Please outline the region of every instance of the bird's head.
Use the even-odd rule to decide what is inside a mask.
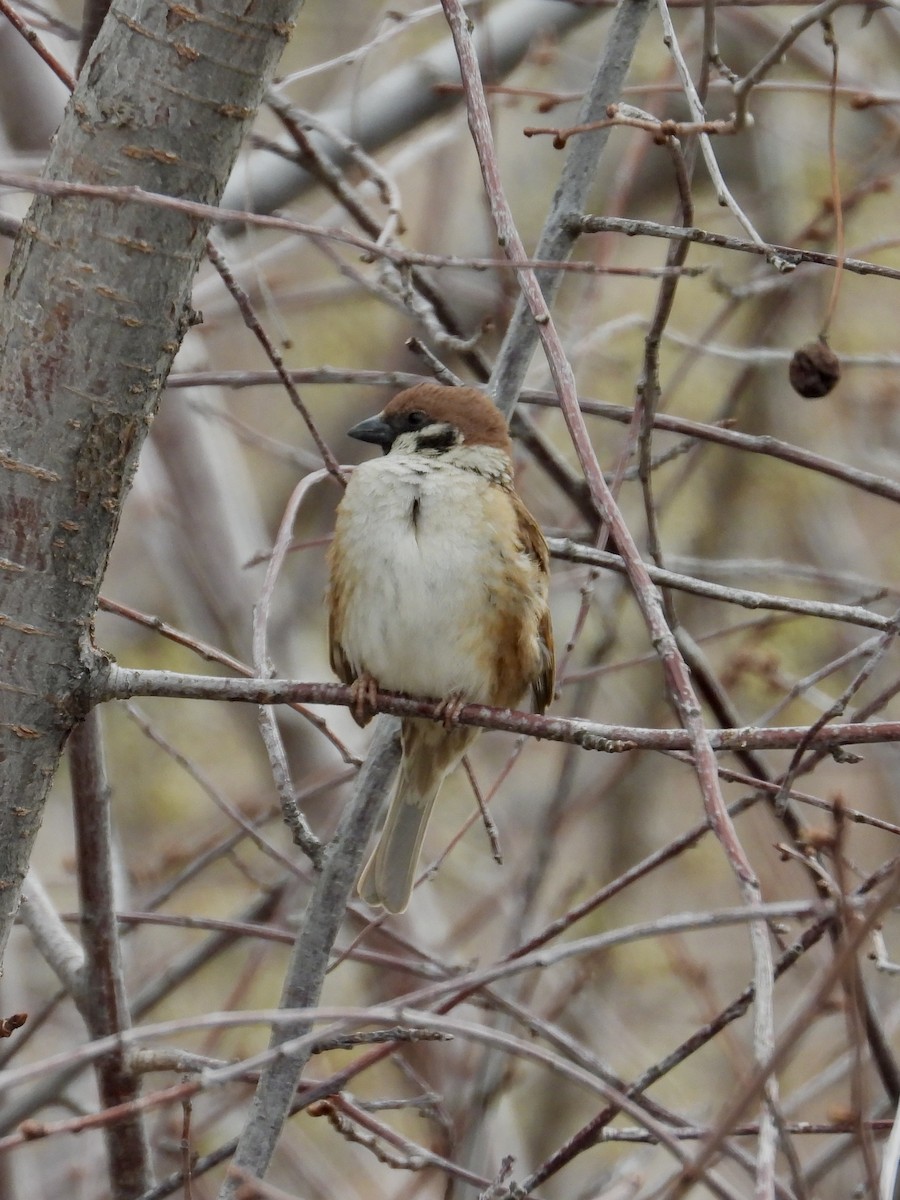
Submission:
[[[382,446],[383,453],[420,454],[437,457],[461,447],[488,446],[511,455],[511,445],[505,420],[497,408],[485,394],[473,387],[452,387],[425,382],[404,391],[393,398],[380,413],[361,422],[348,431],[349,436]]]

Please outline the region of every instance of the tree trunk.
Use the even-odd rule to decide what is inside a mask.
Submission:
[[[190,285],[204,249],[207,223],[164,206],[70,194],[39,196],[32,206],[14,251],[0,316],[0,751],[0,955],[5,946],[46,795],[68,733],[85,711],[94,661],[91,629],[98,593],[127,489],[171,362],[190,321]],[[113,5],[82,72],[45,170],[46,180],[130,187],[213,204],[218,201],[245,131],[283,48],[301,0],[272,0],[258,11],[241,0],[223,0],[212,19],[202,10],[145,0],[124,0]]]

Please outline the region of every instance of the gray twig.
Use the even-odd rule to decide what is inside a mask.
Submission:
[[[317,1005],[333,946],[372,831],[380,811],[383,799],[399,760],[400,747],[398,722],[381,720],[378,724],[370,753],[360,773],[353,801],[346,807],[326,855],[298,935],[284,985],[281,1004],[284,1009],[307,1008]],[[310,1052],[309,1047],[277,1056],[262,1074],[234,1159],[234,1168],[260,1177],[264,1175],[293,1102],[296,1086]],[[294,1025],[279,1026],[273,1033],[272,1048],[303,1034],[310,1023],[299,1021]],[[233,1200],[240,1192],[240,1178],[230,1173],[223,1186],[219,1200]]]

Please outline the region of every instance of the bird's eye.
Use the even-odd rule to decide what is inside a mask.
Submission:
[[[423,428],[430,420],[428,414],[420,410],[413,410],[407,414],[406,419],[407,427],[411,430],[417,430]]]

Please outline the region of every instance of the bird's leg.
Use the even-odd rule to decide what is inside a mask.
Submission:
[[[445,729],[449,730],[453,727],[457,720],[460,712],[468,702],[459,692],[455,692],[440,702],[436,710],[436,716],[441,718]]]
[[[350,713],[357,724],[363,727],[370,722],[376,711],[378,685],[376,680],[370,673],[365,672],[356,678],[350,686],[351,696]]]

